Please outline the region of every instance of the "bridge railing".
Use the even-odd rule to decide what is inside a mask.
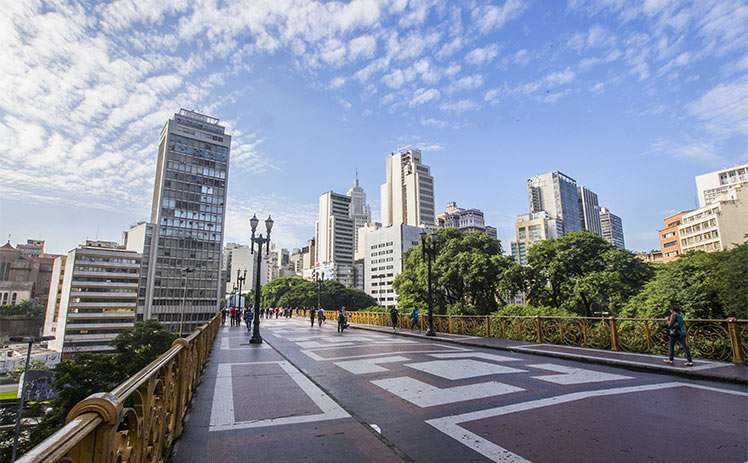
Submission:
[[[135,375],[109,392],[96,393],[75,405],[68,414],[66,425],[21,457],[18,462],[29,463],[33,462],[98,463],[131,462],[135,463],[165,461],[172,443],[182,434],[184,418],[194,391],[201,379],[201,374],[220,326],[220,317],[216,316],[187,337],[176,339],[171,348]]]
[[[462,335],[492,337],[536,343],[544,343],[639,353],[666,354],[668,346],[665,319],[603,317],[507,316],[462,316],[434,315],[434,329],[438,332]],[[693,319],[685,321],[689,347],[695,357],[704,359],[745,363],[748,355],[748,320],[728,319]],[[390,314],[381,312],[349,312],[350,322],[380,326],[391,326]],[[410,327],[410,320],[408,314],[399,314],[400,327]],[[425,330],[427,321],[424,313],[420,318],[421,329]]]

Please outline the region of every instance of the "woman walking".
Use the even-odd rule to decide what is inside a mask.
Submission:
[[[390,309],[390,313],[391,323],[393,328],[393,332],[397,331],[399,315],[397,310],[394,306]]]
[[[313,307],[312,309],[311,307],[310,312],[311,327],[314,327],[315,323],[315,319],[316,311]]]
[[[337,330],[341,334],[347,326],[347,314],[345,308],[346,307],[341,307],[338,314],[337,321],[338,321]]]
[[[693,366],[691,354],[686,341],[686,329],[684,319],[680,308],[676,303],[671,303],[670,308],[670,315],[668,319],[669,353],[669,359],[664,360],[665,363],[672,364],[674,359],[674,350],[676,342],[680,345],[686,356],[685,366]]]

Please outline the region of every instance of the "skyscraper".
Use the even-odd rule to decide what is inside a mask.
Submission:
[[[583,186],[578,186],[578,192],[580,219],[583,229],[591,232],[602,237],[602,233],[600,221],[600,208],[598,202],[598,198],[597,194]]]
[[[153,226],[150,248],[143,251],[151,254],[145,269],[147,285],[142,313],[143,318],[156,318],[173,330],[178,329],[184,312],[184,331],[189,332],[213,316],[218,309],[224,290],[221,274],[222,249],[231,138],[216,118],[181,108],[165,125],[160,135],[151,218]]]
[[[353,277],[354,237],[353,220],[350,214],[351,200],[349,196],[330,191],[320,196],[319,205],[319,215],[316,224],[316,268],[325,274],[325,279],[333,279],[348,287],[353,286]]]
[[[513,259],[519,264],[526,265],[529,248],[536,243],[548,239],[556,238],[559,236],[560,220],[553,218],[548,212],[542,211],[540,212],[530,213],[517,216],[515,227],[515,231],[516,241],[511,242],[511,251]]]
[[[613,213],[607,208],[604,207],[600,209],[600,217],[602,233],[603,238],[615,246],[621,249],[625,249],[625,243],[622,222],[621,218]]]
[[[584,229],[580,219],[579,198],[576,181],[560,172],[555,171],[532,177],[527,181],[528,187],[529,212],[534,213],[545,211],[552,217],[560,220],[560,235]]]
[[[354,250],[356,249],[358,241],[358,230],[363,227],[371,223],[371,211],[366,199],[366,194],[362,187],[359,185],[358,174],[356,175],[353,186],[348,190],[347,194],[351,199],[349,211],[349,215],[353,221],[353,238]]]
[[[424,226],[431,227],[435,225],[435,214],[434,181],[430,173],[429,167],[421,163],[421,152],[416,149],[405,149],[389,155],[386,161],[386,183],[380,187],[381,201],[381,220],[384,227],[406,224],[413,226]]]

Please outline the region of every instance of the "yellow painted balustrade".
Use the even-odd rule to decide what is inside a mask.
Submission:
[[[433,315],[433,322],[435,331],[451,334],[492,337],[536,343],[544,343],[630,352],[657,354],[666,354],[668,345],[664,319],[600,317],[499,316],[463,316]],[[696,319],[686,320],[686,328],[689,346],[694,356],[705,359],[745,363],[748,358],[748,320],[724,319]],[[389,314],[381,312],[349,312],[349,322],[379,326],[391,326]],[[400,327],[410,327],[409,316],[400,314]],[[421,313],[421,329],[425,331],[427,320],[426,313]]]
[[[96,393],[75,405],[68,415],[66,425],[21,457],[17,462],[105,463],[124,462],[158,462],[166,460],[172,444],[182,433],[183,421],[194,391],[201,379],[201,374],[220,326],[220,317],[216,316],[187,337],[176,339],[171,348],[142,370],[110,392]]]

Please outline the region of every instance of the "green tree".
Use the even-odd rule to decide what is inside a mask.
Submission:
[[[134,373],[142,369],[171,347],[173,342],[178,336],[165,328],[156,320],[137,321],[133,328],[119,334],[111,343],[115,348],[116,358],[122,369],[130,373]]]
[[[317,307],[318,284],[320,286],[319,291],[320,306],[331,311],[343,306],[351,310],[357,310],[376,305],[376,300],[362,291],[354,288],[347,288],[339,282],[332,280],[324,280],[320,282],[309,281],[299,277],[293,276],[289,277],[278,277],[262,286],[262,306],[267,307]]]
[[[716,289],[718,299],[722,307],[722,311],[725,316],[732,316],[743,319],[748,319],[748,285],[746,281],[748,277],[748,243],[744,243],[730,250],[717,255],[718,264],[713,281]]]
[[[512,261],[503,255],[499,241],[490,237],[484,233],[465,233],[455,229],[438,229],[437,234],[437,255],[433,267],[433,291],[435,311],[439,313],[472,314],[486,314],[495,310],[499,304],[505,302],[505,294],[499,284],[505,270],[512,266]],[[422,256],[421,244],[408,250],[405,257],[403,272],[395,278],[394,284],[400,306],[425,308],[427,303],[427,266]]]

